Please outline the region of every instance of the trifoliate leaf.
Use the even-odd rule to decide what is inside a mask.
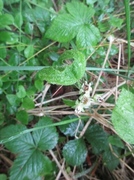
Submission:
[[[69,50],[71,51],[67,51],[62,54],[59,59],[59,62],[62,62],[69,59],[70,60],[74,59],[72,60],[74,61],[70,63],[72,64],[61,66],[57,66],[47,67],[40,71],[39,71],[38,75],[41,80],[45,80],[52,84],[66,85],[70,85],[75,83],[79,80],[81,79],[84,74],[86,65],[85,57],[84,56],[81,52],[74,50]]]
[[[108,137],[106,133],[103,130],[100,125],[91,125],[87,130],[85,135],[88,142],[91,143],[92,147],[94,153],[97,154],[101,153],[103,150],[107,150],[109,147],[108,141]]]
[[[34,147],[34,144],[33,139],[30,133],[27,133],[15,139],[14,138],[15,135],[19,135],[22,131],[26,130],[26,127],[23,125],[11,125],[9,126],[8,126],[4,128],[0,131],[0,140],[7,139],[7,138],[12,141],[7,142],[5,145],[10,151],[14,153],[18,153],[23,151]]]
[[[115,129],[118,134],[122,139],[128,143],[133,144],[134,144],[134,94],[133,94],[129,91],[125,89],[122,89],[122,91],[118,99],[115,107],[112,113],[112,121]]]
[[[87,150],[84,142],[83,139],[77,139],[69,141],[67,144],[66,143],[63,149],[63,155],[65,159],[68,164],[74,166],[78,166],[82,164],[85,160],[87,155]]]
[[[65,5],[67,11],[58,15],[53,21],[51,26],[50,27],[47,31],[45,35],[48,38],[56,41],[63,42],[68,42],[74,38],[75,36],[76,38],[76,42],[79,48],[80,47],[85,47],[92,46],[96,45],[99,40],[100,42],[100,35],[99,30],[95,26],[91,24],[90,20],[91,18],[94,14],[94,10],[92,7],[88,7],[82,3],[77,1],[72,1],[71,3],[67,3],[66,6]]]
[[[26,178],[30,180],[37,179],[40,175],[40,180],[42,174],[47,174],[47,170],[48,171],[50,172],[52,169],[52,165],[51,161],[38,150],[39,149],[33,148],[34,149],[30,148],[32,149],[26,150],[20,154],[14,162],[12,167],[10,171],[10,180],[24,180],[22,179]]]
[[[48,150],[52,149],[56,146],[58,139],[58,135],[56,131],[56,128],[54,127],[45,127],[47,128],[43,128],[39,130],[33,132],[33,135],[34,141],[36,145],[36,147],[37,147],[42,150]],[[52,122],[50,118],[48,117],[44,117],[42,118],[41,118],[39,122],[34,126],[37,127],[42,127],[46,125],[52,124]]]

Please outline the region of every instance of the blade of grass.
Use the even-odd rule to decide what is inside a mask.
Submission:
[[[127,34],[128,48],[128,75],[129,73],[130,64],[131,54],[131,48],[130,44],[131,36],[130,21],[130,4],[129,6],[130,0],[124,0],[125,9],[126,19],[126,24]]]

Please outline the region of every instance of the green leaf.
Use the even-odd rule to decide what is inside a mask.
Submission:
[[[0,58],[2,58],[2,59],[6,58],[7,52],[7,50],[5,46],[4,45],[0,45]]]
[[[75,105],[75,101],[68,99],[62,98],[63,101],[65,105],[69,106],[70,107],[74,107]]]
[[[67,144],[66,143],[63,149],[63,155],[66,160],[66,162],[70,165],[74,166],[78,166],[82,164],[82,162],[83,164],[85,160],[87,155],[87,150],[83,139],[77,139],[69,141]]]
[[[0,0],[0,11],[2,11],[3,7],[3,0]]]
[[[42,90],[44,85],[43,81],[42,81],[39,79],[37,79],[37,81],[36,79],[34,84],[37,89],[41,91]]]
[[[7,176],[4,174],[0,174],[0,180],[7,180]]]
[[[72,136],[70,137],[75,136],[77,127],[78,127],[79,122],[71,122],[73,123],[66,124],[59,126],[60,131],[65,135],[68,136]],[[76,119],[77,117],[73,115],[72,116],[70,115],[71,116],[66,116],[66,117],[62,119],[62,121],[66,121],[70,119],[71,120],[72,119]],[[81,131],[83,127],[83,123],[81,121],[81,123],[78,130],[80,132]]]
[[[91,143],[93,151],[96,154],[98,154],[105,150],[107,150],[109,147],[108,143],[108,139],[107,135],[103,130],[100,125],[91,125],[87,130],[85,136],[88,142]]]
[[[20,102],[20,100],[16,95],[12,94],[7,94],[6,97],[11,105],[14,106],[18,106]]]
[[[5,42],[7,44],[13,44],[18,42],[18,36],[15,34],[11,32],[1,31],[0,34],[0,42]]]
[[[99,30],[94,25],[90,24],[84,24],[86,25],[82,25],[79,29],[78,33],[76,37],[76,42],[78,47],[83,47],[92,48],[92,46],[95,46],[100,39],[101,38]]]
[[[117,167],[119,164],[119,159],[116,157],[115,156],[111,151],[110,149],[104,152],[102,157],[103,163],[110,171],[113,171],[116,167],[117,169]],[[114,153],[118,155],[117,151],[114,147],[113,149],[115,152]]]
[[[22,107],[26,109],[27,110],[35,108],[34,107],[34,103],[32,99],[28,97],[25,97],[22,104]]]
[[[48,150],[52,149],[56,146],[58,139],[58,135],[56,131],[56,128],[54,127],[46,127],[48,128],[44,128],[33,132],[33,135],[34,141],[36,145],[36,147],[37,147],[42,150]],[[39,122],[35,125],[35,127],[39,127],[44,126],[50,124],[52,124],[52,122],[50,118],[48,117],[45,117],[41,118]]]
[[[123,21],[123,19],[112,16],[109,21],[110,24],[114,27],[121,28]]]
[[[17,93],[18,98],[24,98],[26,96],[26,92],[24,86],[20,85],[19,86],[18,88],[19,90]]]
[[[44,175],[46,172],[46,175],[49,170],[49,173],[52,169],[52,165],[50,160],[45,156],[37,149],[29,149],[20,154],[14,162],[12,167],[10,171],[10,180],[23,180],[24,178],[28,178],[30,180],[37,179],[40,175],[40,179],[43,172]]]
[[[4,113],[0,112],[0,125],[2,125],[4,123],[5,119]]]
[[[56,17],[52,23],[52,24],[48,30],[47,31],[45,35],[46,37],[55,41],[64,42],[68,42],[72,40],[76,35],[79,27],[81,24],[81,22],[79,22],[75,21],[75,17],[74,17],[69,14],[61,14]]]
[[[4,3],[7,5],[13,4],[19,2],[21,1],[19,0],[9,0],[11,1],[7,0],[4,0]]]
[[[15,17],[14,22],[15,20],[14,24],[15,23],[17,27],[21,28],[21,27],[23,23],[23,18],[21,13],[19,12],[18,12]]]
[[[16,153],[22,152],[35,147],[32,137],[30,133],[25,133],[27,134],[22,135],[19,137],[5,144],[5,145],[11,152]],[[24,125],[20,125],[20,124],[18,125],[11,125],[4,128],[0,131],[0,139],[3,140],[1,139],[5,139],[7,138],[12,139],[13,136],[18,134],[23,131],[27,129],[26,128]]]
[[[12,15],[10,14],[4,14],[0,15],[0,28],[4,28],[8,25],[10,25],[14,23],[14,19]]]
[[[77,1],[72,1],[71,3],[67,3],[66,6],[67,9],[70,14],[74,17],[75,17],[78,22],[80,21],[81,23],[85,23],[89,22],[89,21],[94,14],[95,12],[93,8],[92,7],[88,7],[82,3]]]
[[[125,89],[122,89],[122,91],[118,99],[115,107],[112,113],[112,122],[114,126],[114,127],[118,134],[122,139],[128,143],[133,144],[134,144],[134,119],[133,121],[134,113],[134,94],[133,94],[129,91]]]
[[[97,44],[97,43],[100,39],[100,35],[99,30],[95,26],[90,23],[89,22],[91,18],[94,14],[94,10],[92,7],[88,7],[83,4],[83,3],[76,1],[72,1],[71,3],[67,3],[66,6],[67,12],[62,13],[64,14],[60,14],[53,20],[52,24],[46,33],[46,37],[53,40],[61,42],[67,42],[71,41],[76,35],[76,42],[79,48],[80,47],[84,47],[93,46]]]
[[[25,110],[21,110],[17,112],[16,116],[17,120],[18,120],[23,124],[28,124],[28,114]]]
[[[120,138],[116,135],[111,135],[113,136],[109,136],[108,140],[110,141],[108,142],[115,146],[120,148],[124,148],[124,145]]]
[[[81,52],[74,50],[70,50],[65,52],[60,56],[59,61],[60,62],[62,62],[69,59],[74,59],[74,60],[71,65],[63,66],[57,66],[47,67],[40,71],[39,71],[38,75],[39,77],[42,81],[45,80],[52,84],[66,85],[70,85],[75,83],[79,80],[81,79],[84,74],[86,65],[86,61],[84,56]]]
[[[31,57],[34,53],[34,46],[33,45],[29,45],[29,47],[28,45],[24,51],[25,57],[27,58]]]

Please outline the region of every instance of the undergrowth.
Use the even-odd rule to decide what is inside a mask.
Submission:
[[[134,75],[133,60],[133,32],[134,24],[130,21],[133,17],[133,2],[126,1],[94,0],[63,0],[52,1],[44,0],[19,0],[0,0],[0,106],[0,180],[27,180],[40,179],[52,180],[65,179],[69,180],[104,179],[129,180],[133,179],[134,173],[134,123],[133,119],[134,115],[134,90],[133,79]]]

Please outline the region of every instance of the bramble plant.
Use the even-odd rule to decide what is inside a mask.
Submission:
[[[116,179],[119,172],[121,179],[122,167],[126,166],[129,170],[124,171],[123,177],[129,178],[133,177],[132,163],[127,163],[132,160],[134,138],[134,106],[133,65],[131,62],[131,46],[133,46],[131,31],[134,25],[130,20],[134,17],[130,14],[133,3],[126,1],[121,1],[117,2],[108,0],[103,1],[91,0],[65,0],[67,1],[29,0],[0,0],[0,105],[0,180],[15,179],[19,180],[46,179],[52,180],[57,179],[87,179],[95,175],[99,179],[111,178]],[[127,38],[124,34],[127,28]],[[124,44],[124,52],[122,44]]]

